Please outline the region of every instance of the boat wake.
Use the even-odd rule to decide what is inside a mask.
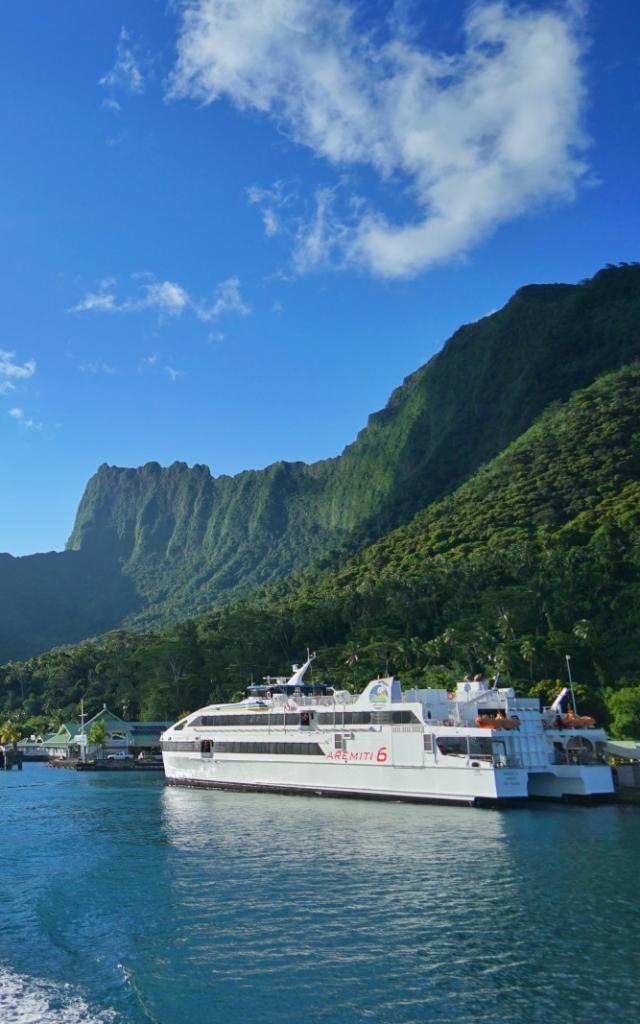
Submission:
[[[8,968],[0,965],[0,1021],[4,1024],[84,1024],[116,1024],[117,1018],[116,1012],[112,1010],[95,1010],[68,984],[56,984],[26,975],[19,975]]]

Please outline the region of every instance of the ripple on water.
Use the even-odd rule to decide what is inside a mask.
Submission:
[[[0,956],[18,976],[38,973],[35,990],[44,999],[54,983],[78,986],[61,990],[69,1003],[85,1000],[87,1018],[61,1017],[131,1024],[201,1024],[336,1024],[343,1021],[376,1024],[591,1024],[595,1019],[617,1024],[640,1018],[636,956],[638,876],[635,865],[640,835],[640,816],[614,807],[575,811],[542,808],[505,814],[462,809],[165,789],[159,779],[88,778],[50,771],[48,776],[67,776],[48,787],[46,768],[23,772],[25,786],[4,787],[5,842],[0,849],[0,884],[12,941],[0,930]],[[15,1024],[11,1017],[0,1013],[1,1024]]]

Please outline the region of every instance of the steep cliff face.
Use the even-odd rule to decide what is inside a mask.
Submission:
[[[279,462],[262,470],[214,479],[206,467],[177,463],[165,469],[152,462],[136,470],[102,466],[86,487],[66,552],[57,556],[68,575],[57,584],[67,595],[77,587],[76,565],[103,565],[120,583],[124,600],[119,605],[115,581],[103,611],[98,616],[99,594],[95,594],[91,620],[80,606],[63,627],[48,631],[46,644],[79,639],[94,630],[94,621],[109,626],[169,621],[194,612],[304,567],[318,554],[341,545],[347,553],[375,540],[452,490],[524,432],[548,404],[563,400],[602,374],[640,357],[640,266],[606,269],[582,285],[532,285],[520,289],[502,310],[456,332],[436,357],[405,380],[340,457],[310,465]],[[0,578],[0,603],[10,604],[18,587],[25,623],[36,614],[27,579],[41,578],[30,558],[12,560],[12,572]],[[11,642],[0,635],[0,659],[7,656]],[[46,578],[52,566],[42,564]]]
[[[122,561],[148,602],[155,606],[170,591],[187,612],[226,595],[237,594],[307,564],[317,553],[343,542],[355,547],[379,537],[449,491],[519,436],[551,401],[566,399],[573,391],[640,355],[640,267],[608,269],[580,286],[552,285],[522,287],[502,311],[459,330],[432,361],[405,380],[341,457],[312,465],[277,463],[263,470],[214,479],[203,465],[191,469],[179,462],[165,470],[153,463],[136,470],[102,467],[88,485],[69,544],[69,549],[97,551]],[[173,574],[171,581],[163,579],[163,565]],[[161,615],[161,609],[152,607],[150,617]]]

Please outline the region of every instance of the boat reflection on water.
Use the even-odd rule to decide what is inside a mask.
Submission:
[[[584,986],[589,983],[597,1006],[609,1006],[607,1021],[622,1021],[615,1008],[620,992],[630,999],[635,989],[631,949],[618,947],[614,964],[608,937],[631,925],[633,915],[610,870],[614,863],[627,878],[632,857],[628,825],[615,807],[568,808],[552,804],[502,815],[452,807],[293,798],[275,795],[167,788],[162,797],[163,827],[176,867],[168,897],[172,910],[172,947],[186,947],[197,964],[214,963],[216,982],[226,991],[235,986],[238,1007],[248,1012],[257,1005],[247,991],[246,963],[250,963],[253,992],[283,992],[278,1014],[264,1019],[292,1022],[313,1017],[313,1006],[342,1006],[342,1013],[317,1017],[335,1024],[353,1006],[379,1022],[428,1020],[525,1024],[535,1019],[586,1024]],[[609,983],[614,977],[618,986],[613,1002]],[[585,914],[599,926],[585,930]],[[557,991],[564,991],[558,1008]]]

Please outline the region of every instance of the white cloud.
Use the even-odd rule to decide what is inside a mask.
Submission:
[[[5,378],[5,383],[8,378],[17,379],[28,379],[32,377],[36,370],[36,362],[32,358],[23,364],[15,363],[15,352],[0,349],[0,383],[2,383],[2,378]]]
[[[68,312],[100,311],[103,312],[116,312],[123,311],[123,306],[117,304],[115,296],[109,293],[94,293],[88,292],[78,305],[69,308]]]
[[[23,429],[28,430],[34,429],[39,430],[43,427],[41,424],[36,423],[31,419],[27,417],[22,409],[18,407],[15,407],[9,410],[9,414]]]
[[[328,262],[333,255],[348,238],[349,228],[336,216],[334,208],[335,190],[327,188],[317,190],[314,198],[315,211],[311,219],[300,221],[296,233],[293,260],[295,269],[300,273],[308,272],[318,265]]]
[[[587,169],[583,157],[586,141],[580,125],[584,96],[581,72],[580,4],[568,0],[529,7],[503,1],[474,3],[465,19],[463,50],[450,54],[430,53],[409,34],[406,22],[389,19],[383,41],[356,22],[356,5],[345,0],[191,0],[183,8],[178,57],[169,94],[211,103],[226,95],[241,109],[249,107],[269,116],[296,141],[341,170],[349,166],[373,169],[388,203],[411,201],[412,214],[395,217],[366,203],[344,203],[340,210],[328,189],[319,189],[312,218],[296,227],[295,265],[303,271],[331,258],[389,277],[408,276],[464,253],[502,224],[548,200],[570,200]],[[261,206],[267,234],[282,230],[272,196],[254,186],[248,198]]]
[[[278,217],[272,209],[268,208],[262,212],[265,234],[269,237],[275,236],[280,230],[280,225]]]
[[[168,281],[151,283],[145,286],[146,295],[137,303],[133,303],[136,309],[154,309],[172,315],[178,315],[190,305],[191,301],[187,292],[178,284]]]
[[[22,364],[15,361],[15,352],[0,349],[0,395],[7,395],[11,392],[16,390],[16,386],[15,381],[24,381],[30,379],[36,371],[36,364],[35,360],[31,359]]]
[[[197,315],[201,320],[206,321],[216,318],[224,314],[235,313],[244,317],[250,314],[251,308],[242,298],[240,292],[240,283],[238,277],[231,277],[218,284],[215,294],[215,301],[211,307],[199,306],[197,310]]]
[[[91,375],[95,375],[103,373],[109,375],[114,375],[117,369],[100,359],[79,364],[78,369],[82,372]]]
[[[165,366],[164,370],[167,376],[174,382],[184,377],[184,371],[178,370],[171,366]]]
[[[119,299],[114,290],[116,281],[110,277],[101,281],[97,292],[89,292],[75,305],[69,308],[68,312],[76,313],[85,312],[134,313],[145,311],[151,311],[170,316],[179,316],[186,310],[191,309],[199,311],[185,288],[173,281],[154,281],[151,275],[146,273],[132,275],[139,287],[139,294]]]
[[[133,93],[143,93],[145,84],[141,61],[135,54],[128,31],[122,27],[116,48],[116,57],[113,67],[99,79],[99,84],[110,90],[118,89]],[[105,105],[114,110],[119,110],[119,104],[114,100],[105,100]]]
[[[281,216],[279,211],[291,205],[297,195],[297,188],[292,188],[285,192],[285,183],[277,180],[271,187],[267,188],[254,185],[247,188],[247,197],[250,204],[260,206],[266,235],[271,238],[282,231]]]

